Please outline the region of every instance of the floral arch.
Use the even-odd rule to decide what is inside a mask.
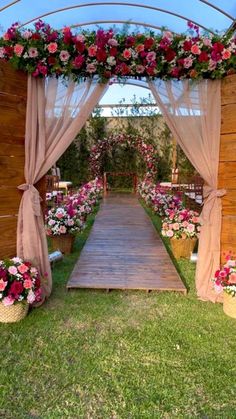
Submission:
[[[158,159],[158,154],[153,145],[147,144],[145,142],[141,137],[132,135],[122,134],[113,134],[101,140],[95,145],[91,148],[91,152],[89,160],[91,174],[95,177],[101,177],[101,168],[102,158],[105,152],[111,150],[114,146],[126,144],[131,147],[137,150],[143,158],[146,165],[146,171],[145,178],[153,179],[157,173]]]

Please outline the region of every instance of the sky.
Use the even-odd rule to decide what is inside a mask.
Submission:
[[[123,27],[126,22],[130,22],[130,31],[137,29],[137,25],[133,25],[132,22],[141,22],[137,30],[145,31],[143,24],[151,25],[154,31],[158,32],[157,27],[166,27],[176,32],[185,32],[187,28],[187,20],[196,21],[205,27],[211,30],[225,31],[232,23],[236,15],[236,0],[151,0],[134,0],[112,1],[106,0],[102,1],[94,0],[26,0],[0,0],[0,26],[4,31],[14,22],[18,21],[23,24],[39,16],[57,9],[63,8],[74,7],[73,9],[66,10],[43,17],[42,19],[53,27],[59,29],[65,26],[78,25],[85,25],[81,28],[92,29],[96,29],[99,25],[106,29],[111,28],[115,21],[123,21],[124,23],[116,24],[119,28]],[[123,86],[117,85],[111,85],[99,104],[111,104],[118,103],[125,97],[125,103],[130,103],[134,95],[138,98],[147,97],[150,92],[146,89],[139,87],[128,85]],[[226,15],[223,14],[206,3],[210,3],[217,7],[223,9]],[[146,6],[146,8],[140,7],[133,7],[124,4],[127,3],[133,3]],[[165,13],[165,10],[183,16],[186,20],[176,16]],[[4,9],[5,6],[15,1],[15,4],[10,7]],[[110,112],[107,108],[102,115],[107,116]],[[86,22],[102,22],[104,23],[94,23],[87,26]],[[29,27],[34,23],[30,23],[25,26]],[[152,8],[158,8],[163,10],[155,10]]]

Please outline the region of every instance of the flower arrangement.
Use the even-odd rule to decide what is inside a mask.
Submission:
[[[41,293],[39,272],[30,262],[24,261],[18,257],[15,258],[3,260],[0,261],[0,300],[4,306],[10,306],[19,302],[25,301],[30,304],[37,302],[41,300]]]
[[[138,137],[133,135],[117,134],[118,135],[113,134],[108,137],[101,140],[95,145],[91,148],[90,159],[89,157],[90,169],[91,173],[95,176],[101,176],[101,163],[103,154],[107,151],[111,151],[114,146],[119,145],[127,145],[137,150],[143,158],[146,164],[146,177],[153,178],[157,172],[158,159],[157,152],[151,144],[146,144],[141,137]]]
[[[62,205],[58,207],[52,208],[47,212],[46,218],[46,234],[49,236],[56,236],[61,235],[70,234],[74,235],[83,228],[83,223],[79,217],[78,212],[72,205]]]
[[[112,30],[82,31],[78,33],[73,33],[70,27],[66,27],[62,30],[56,30],[40,20],[34,24],[34,29],[19,28],[19,23],[13,24],[6,32],[0,40],[0,59],[11,62],[15,68],[25,71],[36,77],[57,76],[72,77],[77,80],[96,75],[104,82],[112,77],[142,77],[167,79],[172,78],[180,79],[185,78],[197,79],[202,78],[216,79],[235,72],[236,68],[236,42],[234,33],[230,32],[228,36],[210,33],[201,35],[198,27],[190,22],[188,24],[189,28],[187,34],[175,34],[164,29],[159,35],[153,32],[147,33],[117,34]]]
[[[167,211],[168,215],[162,222],[162,228],[161,233],[163,237],[182,239],[188,238],[195,238],[199,236],[200,230],[200,223],[199,216],[198,212],[192,210],[186,209],[181,209],[176,211],[171,209]]]
[[[215,273],[215,277],[213,278],[214,288],[217,293],[222,293],[220,292],[224,291],[234,297],[236,296],[236,260],[231,259],[231,255],[227,255],[226,258],[226,262],[221,269],[217,270]]]

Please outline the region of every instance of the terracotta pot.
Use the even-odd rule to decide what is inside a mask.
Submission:
[[[53,251],[59,250],[64,254],[69,254],[72,252],[73,246],[75,240],[75,236],[71,234],[64,234],[56,236],[51,236],[51,240],[52,246]]]
[[[9,306],[5,306],[1,301],[0,304],[0,322],[4,323],[8,323],[17,322],[23,319],[27,315],[29,307],[29,304],[26,302],[18,302],[14,304]]]
[[[232,296],[232,295],[225,292],[223,292],[223,310],[225,314],[231,317],[236,319],[236,296]]]
[[[197,241],[197,238],[187,238],[183,239],[171,238],[170,241],[172,251],[175,258],[178,259],[182,257],[185,258],[190,258],[191,254],[192,253],[194,248]]]

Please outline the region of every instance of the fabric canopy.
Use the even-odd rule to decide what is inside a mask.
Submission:
[[[202,225],[199,242],[198,257],[196,275],[196,284],[198,297],[203,300],[219,301],[222,297],[214,292],[212,285],[212,280],[215,272],[220,266],[220,244],[221,222],[221,196],[225,195],[225,190],[217,190],[220,137],[221,109],[221,86],[220,81],[203,80],[199,82],[193,82],[189,80],[177,81],[166,81],[158,80],[149,82],[149,86],[162,113],[164,118],[172,133],[188,158],[205,181],[204,194],[205,199],[203,209],[201,215]]]
[[[28,81],[27,111],[26,118],[25,153],[25,183],[18,188],[24,191],[19,209],[17,237],[17,254],[25,260],[30,260],[38,267],[44,280],[42,285],[45,297],[50,295],[52,283],[47,244],[44,226],[44,216],[41,211],[39,194],[34,185],[40,180],[55,163],[74,139],[105,92],[107,85],[89,80],[79,83],[71,81],[66,82],[60,79],[50,78],[45,82],[41,79],[35,79],[29,76]]]

